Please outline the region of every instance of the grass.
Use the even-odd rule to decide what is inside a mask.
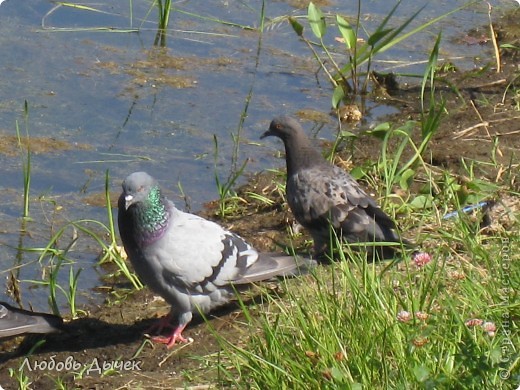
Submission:
[[[39,248],[24,248],[24,251],[39,253],[38,263],[48,271],[43,272],[42,280],[25,280],[24,282],[48,287],[49,292],[48,299],[52,311],[55,315],[60,315],[59,292],[66,299],[71,318],[76,318],[85,313],[78,309],[76,302],[78,290],[78,282],[82,269],[77,267],[73,248],[77,241],[89,239],[93,241],[100,250],[99,264],[112,263],[116,266],[116,270],[106,277],[117,278],[122,277],[130,282],[134,290],[139,290],[143,288],[143,284],[135,274],[127,265],[122,255],[121,249],[117,244],[116,234],[110,199],[110,184],[108,169],[105,178],[105,193],[108,224],[96,220],[82,219],[69,222],[60,227],[53,235],[45,247]],[[59,282],[62,271],[65,266],[68,266],[67,285],[63,287]],[[105,237],[110,237],[110,242],[105,242]],[[67,242],[63,248],[61,242]]]
[[[381,140],[381,148],[380,157],[377,163],[371,167],[372,172],[365,171],[362,167],[355,167],[351,173],[355,178],[367,180],[378,193],[383,194],[384,200],[389,200],[395,197],[394,190],[396,185],[405,191],[409,191],[412,184],[419,179],[425,180],[429,185],[426,192],[420,195],[415,201],[417,205],[424,207],[434,192],[438,190],[429,168],[423,158],[424,154],[439,126],[442,116],[445,112],[445,102],[436,98],[436,74],[441,34],[439,34],[432,49],[422,82],[420,96],[422,111],[421,121],[408,121],[401,125],[395,126],[387,122],[377,125],[374,129],[365,131],[363,135],[369,135]],[[340,143],[344,141],[354,142],[360,137],[349,132],[339,132],[336,140],[333,145],[331,155],[335,154]],[[418,172],[424,172],[428,177],[419,178]],[[416,135],[418,127],[421,133]]]
[[[421,88],[421,94],[422,116],[419,124],[413,121],[408,121],[403,125],[396,128],[387,123],[377,126],[374,130],[366,132],[382,139],[381,150],[381,157],[379,161],[379,169],[383,171],[384,184],[383,186],[385,198],[390,198],[395,184],[405,191],[409,189],[416,176],[418,167],[425,168],[425,163],[423,159],[426,149],[439,126],[441,117],[444,113],[445,104],[443,100],[439,102],[435,95],[435,75],[441,35],[439,34],[432,50],[428,64],[426,68]],[[418,144],[414,143],[415,130],[420,125],[420,135]],[[430,92],[427,100],[430,103],[426,107],[426,91]],[[410,151],[410,157],[405,157],[405,151]],[[431,187],[430,192],[435,189]]]
[[[25,151],[24,148],[24,143],[21,136],[18,121],[16,121],[16,130],[22,163],[23,177],[23,219],[29,219],[30,203],[30,194],[31,172],[31,154],[29,138],[28,124],[29,112],[28,103],[26,100],[24,103],[24,112],[25,134]]]
[[[171,8],[171,0],[165,0],[164,2],[161,0],[155,0],[155,4],[157,5],[158,11],[158,30],[154,41],[154,45],[164,47],[166,46],[166,35],[170,18]]]
[[[245,120],[247,117],[249,107],[253,94],[256,78],[256,72],[255,70],[251,83],[248,93],[245,98],[243,111],[242,110],[236,132],[231,134],[233,142],[233,148],[231,157],[230,172],[225,182],[221,180],[218,170],[219,151],[218,144],[218,138],[214,134],[214,163],[215,169],[214,173],[215,181],[219,197],[219,210],[218,214],[220,218],[224,218],[236,212],[239,208],[240,203],[247,203],[244,199],[240,198],[233,189],[236,185],[238,180],[243,173],[249,160],[245,159],[239,166],[239,157],[241,137]],[[259,60],[261,52],[263,33],[265,21],[265,2],[262,2],[259,24],[259,35],[255,61],[255,69],[259,67]]]
[[[302,280],[287,282],[283,300],[268,296],[259,318],[250,314],[245,306],[246,324],[240,324],[252,335],[243,346],[221,339],[225,352],[224,363],[220,366],[223,383],[242,388],[342,388],[507,388],[507,383],[500,377],[514,368],[518,353],[513,346],[505,353],[501,348],[506,340],[502,321],[505,315],[511,316],[519,310],[512,293],[501,296],[497,293],[502,288],[504,267],[494,254],[505,252],[500,238],[489,242],[470,259],[461,258],[454,254],[447,241],[434,249],[432,262],[420,268],[406,259],[398,268],[382,273],[382,265],[368,264],[360,256],[350,253],[350,261],[337,263],[329,268],[321,268]],[[507,276],[517,283],[519,275],[511,273]],[[468,322],[476,318],[483,321],[475,326]],[[491,322],[499,329],[491,336]],[[507,324],[509,330],[516,328],[510,320]]]
[[[174,7],[171,0],[152,0],[143,15],[139,14],[134,7],[134,0],[127,0],[128,8],[119,10],[108,3],[98,3],[86,5],[77,3],[56,1],[50,10],[42,17],[41,24],[42,30],[49,32],[84,32],[131,33],[145,32],[151,30],[155,31],[154,46],[167,47],[167,38],[171,31],[170,22],[173,12],[192,18],[202,20],[209,23],[213,23],[234,28],[248,30],[255,30],[257,28],[210,16],[198,14]],[[52,18],[57,11],[68,12],[78,12],[109,15],[113,16],[115,20],[115,25],[95,25],[80,27],[73,25],[65,27],[54,25]],[[188,31],[192,34],[199,34],[228,38],[232,35],[198,31]],[[153,9],[157,9],[157,18],[153,20]],[[183,30],[176,30],[182,33],[188,32]],[[135,22],[139,21],[138,26]]]
[[[219,198],[218,203],[218,214],[220,218],[224,218],[236,212],[239,208],[239,203],[245,203],[245,200],[238,196],[234,189],[237,181],[243,173],[248,161],[246,159],[236,171],[231,167],[230,173],[225,182],[221,180],[218,170],[218,160],[219,156],[218,139],[216,135],[214,135],[214,144],[215,154],[214,152],[215,167],[214,174],[215,182]]]

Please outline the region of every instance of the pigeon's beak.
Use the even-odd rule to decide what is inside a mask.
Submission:
[[[125,198],[125,210],[129,210],[128,209],[133,203],[134,197],[131,195],[126,195]]]
[[[263,133],[260,137],[260,139],[263,139],[269,136],[271,136],[274,134],[270,131],[272,130],[267,130],[267,131]]]

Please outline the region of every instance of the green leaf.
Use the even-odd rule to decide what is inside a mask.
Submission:
[[[354,167],[350,172],[351,176],[355,179],[358,180],[366,176],[366,174],[362,168],[360,167]]]
[[[406,190],[408,189],[411,182],[415,173],[415,171],[409,168],[401,175],[400,181],[399,183],[402,189]]]
[[[90,7],[73,3],[65,2],[58,2],[54,3],[63,6],[89,11],[102,13],[109,14],[108,12],[102,11],[95,8]]]
[[[343,382],[344,380],[344,374],[340,369],[336,367],[332,367],[331,373],[334,380],[339,382]]]
[[[336,109],[337,109],[339,105],[345,96],[343,88],[341,85],[337,85],[334,90],[332,97],[332,107]]]
[[[374,128],[373,129],[366,132],[366,134],[372,135],[373,136],[379,139],[383,139],[386,136],[387,132],[391,130],[391,126],[389,122],[385,122],[378,125]]]
[[[414,209],[420,209],[431,208],[433,203],[433,198],[432,196],[428,194],[429,195],[420,195],[414,198],[412,202],[411,201],[409,205]]]
[[[294,18],[290,17],[289,20],[290,23],[294,31],[295,31],[297,35],[301,37],[303,34],[304,27]]]
[[[413,370],[415,376],[418,382],[424,382],[430,376],[430,372],[428,368],[423,365],[419,365],[421,366],[415,366]]]
[[[481,194],[470,194],[464,197],[464,204],[476,204],[483,200],[483,198]]]
[[[505,48],[512,49],[520,50],[520,47],[512,45],[513,44],[506,44],[508,43],[500,45],[501,48]]]
[[[497,346],[491,350],[489,354],[489,357],[492,363],[497,364],[497,365],[500,364],[501,360],[503,357],[502,351],[500,347],[501,346]]]
[[[374,132],[377,132],[386,131],[390,130],[391,126],[389,122],[385,122],[378,124],[375,128],[370,131]]]
[[[377,42],[378,42],[390,32],[394,29],[385,29],[383,30],[379,30],[373,33],[369,38],[367,42],[369,46],[375,46]]]
[[[350,24],[344,18],[337,14],[336,18],[338,26],[338,28],[345,42],[346,46],[350,49],[354,48],[356,46],[357,40],[356,34],[354,30]]]
[[[317,38],[322,39],[326,32],[326,24],[325,19],[320,9],[311,2],[310,1],[308,8],[308,19],[312,30],[314,34]]]
[[[341,131],[340,135],[341,135],[342,138],[356,138],[358,137],[357,134],[354,133],[349,131]]]

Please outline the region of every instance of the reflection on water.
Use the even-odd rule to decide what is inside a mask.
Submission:
[[[193,210],[198,210],[203,203],[217,197],[214,175],[214,134],[219,139],[218,169],[222,177],[227,177],[234,146],[233,141],[246,106],[247,114],[240,136],[239,163],[250,157],[246,171],[258,171],[284,162],[274,163],[271,156],[276,144],[260,145],[258,138],[274,115],[299,111],[314,112],[326,118],[330,108],[331,89],[305,45],[295,35],[283,15],[302,16],[306,11],[294,8],[291,1],[265,1],[266,28],[260,42],[257,27],[260,23],[261,1],[180,2],[172,13],[164,47],[154,47],[157,32],[156,11],[148,2],[134,2],[130,13],[129,2],[112,0],[95,5],[99,12],[55,5],[49,1],[40,0],[29,2],[7,1],[0,6],[0,37],[3,53],[0,57],[0,163],[3,167],[0,214],[0,256],[3,269],[15,269],[13,276],[20,280],[41,279],[46,268],[37,262],[39,254],[19,249],[45,246],[56,231],[68,221],[84,218],[106,221],[106,210],[91,199],[104,196],[105,170],[110,170],[113,193],[118,194],[121,180],[131,171],[148,170],[170,191],[169,197],[183,205],[177,183],[181,184]],[[445,37],[461,35],[469,27],[486,24],[487,10],[473,6],[378,57],[375,69],[420,72],[439,27],[443,28]],[[16,121],[24,134],[23,107],[25,99],[29,107],[28,133],[32,140],[31,183],[31,220],[21,227],[23,183],[22,163],[14,141]],[[97,258],[95,242],[78,240],[68,254],[76,262],[73,269],[84,268],[79,282],[83,301],[96,300],[89,288],[98,283],[98,271],[92,267]],[[475,57],[487,50],[485,46],[460,46],[447,38],[443,44],[443,55],[456,57],[457,66],[472,67]],[[363,3],[363,21],[368,29],[376,25],[392,5],[382,0]],[[47,288],[21,282],[22,301],[34,303],[35,308],[46,308]],[[431,3],[420,16],[420,23],[463,3],[451,1]],[[383,104],[371,102],[362,127],[394,109]],[[351,15],[358,2],[332,2],[326,11]],[[334,120],[318,124],[319,137],[332,138],[335,131]],[[403,19],[419,8],[413,1],[399,9],[397,17]],[[336,30],[330,29],[326,42],[334,47]],[[8,272],[3,272],[4,288],[10,285]],[[60,277],[64,283],[69,283],[66,267]]]

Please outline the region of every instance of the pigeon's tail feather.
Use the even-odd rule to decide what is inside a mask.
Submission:
[[[378,207],[369,207],[365,208],[358,208],[351,210],[348,217],[341,222],[341,233],[344,239],[348,242],[366,242],[369,250],[368,256],[380,260],[388,259],[392,258],[401,251],[403,247],[413,247],[413,244],[401,238],[396,231],[396,226],[393,220],[389,217]]]
[[[0,338],[15,336],[20,334],[33,333],[43,334],[56,332],[62,330],[63,326],[63,321],[60,317],[49,314],[41,313],[37,313],[25,310],[14,308],[6,303],[0,302]]]
[[[372,219],[372,223],[367,230],[369,236],[373,241],[388,242],[394,242],[401,243],[405,246],[413,247],[412,243],[400,237],[396,232],[397,228],[395,223],[383,210],[378,207],[367,207],[365,210],[368,216]]]
[[[29,333],[34,334],[43,334],[56,332],[60,330],[57,323],[53,323],[53,321],[47,318],[43,317],[37,317],[33,316],[32,318],[27,318],[21,319],[20,317],[15,320],[0,324],[0,338],[8,337],[23,334]]]
[[[380,224],[376,221],[381,232],[381,237],[376,237],[377,241],[385,242],[398,243],[405,247],[410,248],[415,247],[414,243],[398,235],[395,229],[395,227],[391,229],[387,226]],[[394,246],[393,249],[402,249],[398,246]]]
[[[375,222],[376,227],[377,226],[375,237],[374,236],[375,241],[386,242],[401,242],[400,238],[395,231],[390,229],[383,225],[378,224],[376,220]]]
[[[276,277],[294,277],[306,273],[317,264],[315,261],[309,258],[275,254],[273,253],[263,253],[259,255],[259,259],[238,279],[233,281],[233,284],[244,284],[257,282],[267,280]]]
[[[374,251],[372,252],[377,260],[383,260],[393,258],[405,248],[411,248],[415,246],[413,243],[399,236],[395,231],[387,229],[382,229],[382,233],[381,237],[375,237],[374,241],[381,242],[381,246],[376,246]],[[392,244],[393,242],[394,245],[385,245],[384,243]],[[400,245],[395,245],[396,243]]]

